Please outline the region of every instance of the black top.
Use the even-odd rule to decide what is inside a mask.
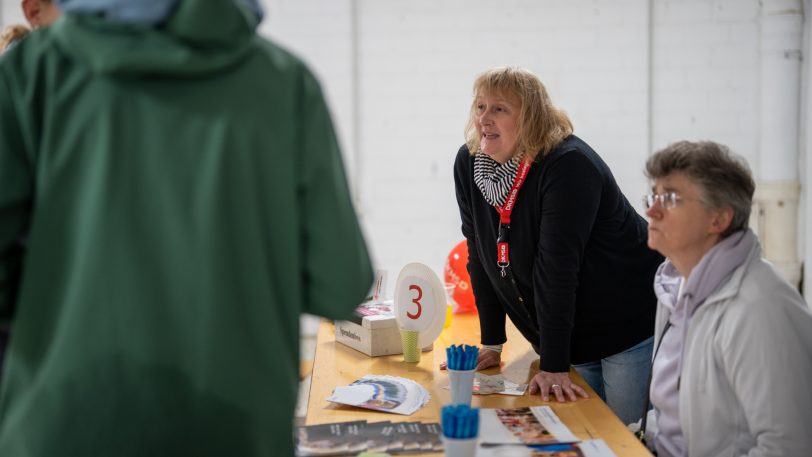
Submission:
[[[595,361],[628,349],[653,334],[656,300],[653,290],[653,276],[663,257],[647,247],[647,223],[636,212],[621,192],[609,168],[591,147],[572,134],[548,154],[536,158],[520,191],[512,214],[509,241],[511,266],[506,277],[502,277],[496,258],[496,245],[499,223],[498,213],[483,197],[473,178],[474,159],[464,145],[458,152],[454,170],[456,194],[469,251],[468,269],[480,317],[481,344],[500,344],[506,342],[505,315],[509,316],[520,332],[540,350],[542,371],[567,372],[570,365]]]

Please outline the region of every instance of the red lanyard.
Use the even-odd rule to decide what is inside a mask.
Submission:
[[[509,232],[510,228],[511,214],[514,208],[518,193],[525,180],[531,164],[529,161],[523,161],[519,168],[511,189],[505,202],[502,207],[494,206],[500,216],[500,223],[497,241],[497,264],[501,269],[502,278],[506,276],[506,269],[510,266],[509,255]]]

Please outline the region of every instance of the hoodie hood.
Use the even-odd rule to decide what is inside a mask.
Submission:
[[[226,69],[244,59],[248,54],[261,18],[259,10],[250,6],[253,2],[242,0],[162,0],[163,18],[154,10],[139,16],[133,12],[123,19],[121,13],[115,15],[104,10],[78,8],[90,4],[114,5],[121,0],[63,0],[61,5],[67,7],[65,17],[50,27],[57,44],[70,58],[87,66],[92,72],[96,74],[190,76],[201,75]]]

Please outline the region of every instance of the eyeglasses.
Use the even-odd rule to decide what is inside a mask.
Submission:
[[[670,210],[676,207],[678,201],[684,200],[684,198],[680,196],[674,191],[661,194],[650,194],[644,195],[642,199],[645,209],[650,209],[657,201],[666,210]]]

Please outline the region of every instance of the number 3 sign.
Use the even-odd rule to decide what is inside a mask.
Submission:
[[[430,268],[423,264],[417,263],[412,263],[405,266],[401,271],[398,277],[395,289],[394,301],[396,318],[401,328],[419,331],[418,347],[425,347],[433,343],[441,332],[444,324],[446,303],[445,292],[443,285],[439,278]]]

